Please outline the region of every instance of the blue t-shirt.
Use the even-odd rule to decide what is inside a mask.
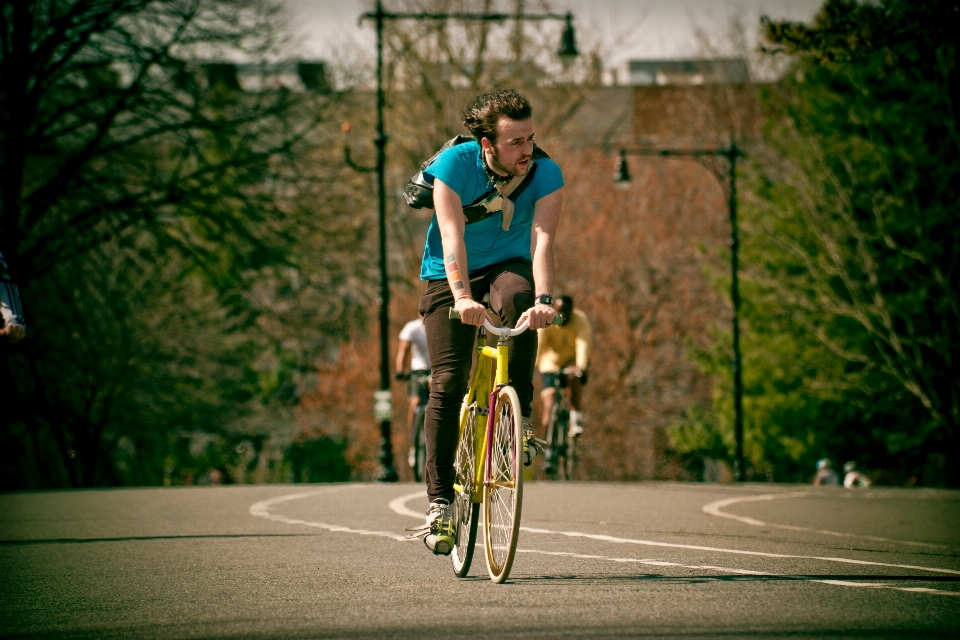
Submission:
[[[550,159],[541,157],[535,160],[537,168],[531,182],[515,202],[514,214],[508,232],[501,229],[502,213],[497,213],[479,222],[465,226],[464,238],[469,272],[517,257],[531,259],[530,250],[532,226],[536,201],[564,186],[562,173],[558,165]],[[432,183],[434,179],[439,179],[459,195],[464,207],[473,203],[492,189],[493,185],[486,174],[481,158],[479,142],[473,141],[454,146],[446,150],[423,172],[426,179]],[[421,280],[446,280],[441,237],[436,214],[428,228],[420,275]]]

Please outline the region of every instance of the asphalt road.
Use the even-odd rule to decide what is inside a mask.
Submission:
[[[519,553],[509,581],[501,586],[490,582],[480,553],[467,580],[454,577],[449,559],[431,556],[419,541],[403,540],[405,527],[417,523],[427,504],[421,486],[408,484],[286,485],[144,489],[0,494],[0,636],[7,638],[428,638],[451,637],[850,638],[960,638],[960,491],[895,489],[851,490],[778,485],[527,483]]]

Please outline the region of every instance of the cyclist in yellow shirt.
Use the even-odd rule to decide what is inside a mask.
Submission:
[[[570,389],[571,403],[569,435],[575,437],[583,434],[582,417],[582,387],[586,385],[592,340],[592,332],[590,323],[583,311],[575,310],[571,296],[561,296],[556,299],[554,306],[556,311],[563,319],[563,325],[549,327],[538,332],[539,341],[536,365],[543,379],[543,390],[541,394],[544,406],[542,423],[546,427],[555,398],[556,390],[553,384],[554,377],[563,374],[567,375]]]

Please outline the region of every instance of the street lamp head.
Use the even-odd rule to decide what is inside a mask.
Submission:
[[[579,54],[576,46],[574,29],[572,23],[572,12],[566,13],[566,24],[561,39],[561,44],[557,53],[565,69],[568,68]]]
[[[615,187],[621,190],[626,190],[630,188],[630,184],[631,178],[629,173],[625,149],[621,149],[616,171],[614,175]]]

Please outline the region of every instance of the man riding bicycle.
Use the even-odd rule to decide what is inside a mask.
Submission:
[[[414,469],[416,462],[416,437],[414,421],[414,416],[423,399],[427,396],[429,382],[430,368],[426,342],[426,334],[422,318],[419,317],[405,324],[399,335],[398,349],[395,363],[396,379],[409,381],[408,423],[413,431],[409,456],[409,466]]]
[[[532,109],[527,99],[514,90],[502,89],[477,96],[462,113],[463,124],[476,139],[445,149],[422,173],[433,185],[434,217],[428,229],[420,276],[429,284],[418,306],[425,324],[432,383],[425,419],[427,450],[426,479],[430,504],[426,517],[424,544],[436,554],[449,555],[455,543],[453,530],[454,466],[462,399],[467,387],[476,330],[489,312],[505,326],[516,326],[526,320],[531,329],[544,329],[556,314],[551,304],[554,276],[553,241],[561,214],[563,178],[559,166],[543,154],[535,153]],[[531,331],[514,338],[509,367],[523,417],[527,465],[538,449],[529,421],[537,338]],[[463,208],[477,202],[489,192],[493,197],[485,212],[468,221]],[[450,321],[447,312],[454,305],[463,321]],[[489,292],[490,311],[479,301]]]
[[[556,399],[555,377],[566,376],[569,385],[571,405],[569,435],[576,438],[583,433],[582,420],[582,387],[586,385],[592,340],[592,329],[586,315],[581,311],[575,309],[571,296],[559,296],[554,305],[557,312],[563,319],[562,326],[554,326],[540,332],[537,359],[537,369],[541,373],[543,384],[541,395],[543,403],[543,425],[546,430],[551,410]]]

